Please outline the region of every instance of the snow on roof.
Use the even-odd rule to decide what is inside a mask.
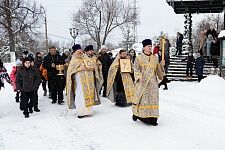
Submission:
[[[225,37],[225,30],[224,30],[220,31],[218,38],[219,37],[220,38]]]

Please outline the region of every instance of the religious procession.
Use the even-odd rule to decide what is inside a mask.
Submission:
[[[94,105],[101,105],[101,96],[107,98],[113,103],[119,107],[131,107],[133,114],[131,118],[135,121],[139,120],[149,125],[158,126],[157,120],[159,116],[159,83],[166,78],[164,69],[165,61],[163,56],[160,60],[158,55],[153,55],[152,50],[152,40],[148,39],[142,40],[143,48],[143,52],[136,57],[135,50],[131,50],[130,53],[123,49],[121,49],[114,59],[108,52],[107,46],[102,45],[99,53],[95,53],[93,45],[88,45],[83,49],[80,44],[75,44],[70,51],[69,49],[64,51],[62,55],[57,51],[56,47],[52,46],[49,49],[49,53],[43,58],[40,52],[36,52],[35,58],[29,51],[24,51],[21,60],[18,59],[11,73],[5,77],[11,77],[7,81],[12,84],[15,91],[16,92],[15,101],[20,103],[20,110],[22,110],[26,119],[33,111],[40,112],[38,105],[38,90],[41,83],[44,92],[43,97],[48,95],[51,100],[53,105],[57,103],[60,105],[66,103],[69,109],[75,109],[78,118],[82,118],[90,116],[94,113]],[[164,47],[160,50],[164,55],[165,51]],[[66,95],[64,98],[64,89]],[[168,79],[166,80],[165,85],[168,81]]]
[[[223,150],[223,144],[225,136],[224,100],[225,78],[225,0],[162,0],[158,1],[136,0],[69,0],[65,1],[25,0],[0,0],[0,126],[0,150],[41,150],[120,150],[150,150]]]

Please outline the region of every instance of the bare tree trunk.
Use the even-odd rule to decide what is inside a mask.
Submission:
[[[5,12],[6,16],[6,21],[8,26],[7,28],[9,40],[10,52],[15,52],[15,39],[14,39],[15,37],[12,30],[12,15],[10,9],[10,0],[6,0],[5,2],[6,10],[5,8],[6,14]]]

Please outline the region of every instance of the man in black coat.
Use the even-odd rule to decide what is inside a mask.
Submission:
[[[109,69],[111,64],[112,64],[112,60],[111,56],[107,53],[107,47],[104,45],[102,45],[101,52],[99,54],[99,58],[98,58],[102,65],[102,69],[103,79],[104,80],[103,85],[104,88],[103,93],[103,97],[107,97],[106,96],[107,80],[108,74]]]
[[[211,47],[210,52],[212,56],[213,66],[217,68],[218,68],[218,62],[217,58],[220,54],[220,43],[217,38],[214,38],[211,44]]]
[[[177,48],[176,55],[182,55],[182,47],[183,39],[183,35],[181,33],[177,32],[177,37],[176,46]]]
[[[64,102],[63,99],[63,91],[65,87],[65,79],[64,75],[58,75],[59,72],[56,70],[56,66],[59,65],[64,65],[65,63],[64,59],[59,53],[54,46],[53,46],[49,48],[49,54],[44,58],[43,65],[48,71],[48,75],[49,89],[49,93],[51,93],[52,104],[55,104],[57,101],[58,99],[58,104],[62,104]]]
[[[217,32],[216,31],[213,27],[209,27],[211,28],[208,30],[207,30],[206,34],[207,38],[209,34],[211,34],[213,38],[217,38],[218,36]]]
[[[41,82],[41,78],[39,73],[37,72],[35,68],[31,66],[31,62],[30,58],[24,58],[23,61],[23,67],[17,72],[16,77],[16,90],[20,92],[21,90],[21,96],[20,109],[24,111],[23,114],[25,115],[25,119],[29,117],[29,112],[31,113],[33,112],[32,108],[34,107],[37,95],[37,91]]]

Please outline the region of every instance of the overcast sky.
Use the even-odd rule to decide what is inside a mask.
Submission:
[[[172,8],[166,2],[166,0],[137,0],[137,5],[140,11],[140,20],[141,24],[138,27],[138,38],[139,42],[146,38],[151,38],[156,35],[159,35],[160,31],[167,32],[171,36],[176,35],[176,32],[179,31],[183,32],[183,25],[184,19],[183,15],[178,15],[174,13]],[[72,23],[72,13],[76,11],[80,7],[82,0],[36,0],[46,7],[47,11],[48,31],[50,38],[59,40],[71,43],[72,39],[69,33],[69,29]],[[117,33],[110,34],[110,41],[108,42],[114,43],[118,43],[118,41],[123,40],[121,35]],[[197,14],[193,16],[193,23],[201,19],[203,15],[197,15]],[[77,40],[79,43],[79,36]],[[43,31],[44,33],[44,28]]]

